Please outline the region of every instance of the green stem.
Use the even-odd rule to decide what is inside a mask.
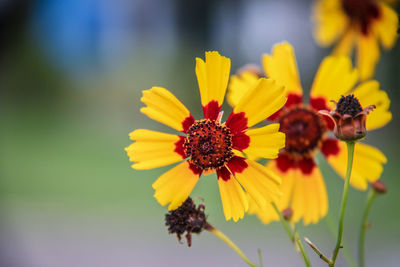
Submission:
[[[367,202],[366,204],[366,208],[365,208],[361,223],[359,241],[359,251],[358,255],[359,261],[359,265],[360,267],[364,267],[365,265],[365,256],[364,252],[365,240],[365,234],[368,227],[367,218],[374,199],[375,199],[376,195],[376,193],[374,190],[370,190],[368,194]]]
[[[258,249],[259,258],[260,266],[260,267],[264,267],[263,266],[262,256],[261,249]]]
[[[306,266],[311,267],[311,264],[309,260],[304,247],[297,233],[297,231],[295,231],[294,234],[296,242],[300,249],[304,262]]]
[[[237,253],[249,266],[254,267],[259,267],[249,259],[239,248],[232,240],[219,230],[212,226],[208,224],[205,229],[216,236],[230,247],[231,247],[233,251]]]
[[[295,242],[295,239],[291,229],[286,221],[283,217],[281,213],[274,202],[271,203],[277,213],[284,228],[292,242]]]
[[[331,266],[335,266],[336,260],[341,246],[343,231],[344,213],[345,215],[346,206],[348,197],[349,183],[350,178],[352,169],[355,142],[353,141],[347,141],[348,159],[346,175],[346,177],[344,185],[340,211],[339,223],[337,240],[336,244],[331,261],[332,262],[328,265]]]
[[[299,248],[306,267],[311,267],[311,264],[309,260],[303,245],[297,234],[293,234],[292,230],[285,219],[283,217],[281,213],[278,208],[274,202],[271,203],[278,215],[283,226],[292,242],[296,242]]]
[[[346,241],[344,238],[342,238],[343,250],[346,261],[350,267],[356,267],[357,265],[355,259],[352,254]],[[332,217],[331,213],[328,213],[327,217],[326,215],[326,221],[328,228],[333,236],[335,236],[335,225],[334,220]]]
[[[312,243],[306,236],[304,239],[305,241],[313,250],[320,258],[322,260],[329,264],[330,264],[330,259],[329,259]]]

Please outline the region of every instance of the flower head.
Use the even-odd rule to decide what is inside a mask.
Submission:
[[[393,47],[398,36],[398,17],[395,11],[382,0],[321,0],[316,2],[314,8],[315,32],[315,38],[320,45],[325,46],[336,44],[333,54],[338,55],[350,56],[354,49],[356,52],[356,58],[361,80],[367,79],[373,76],[376,63],[378,62],[380,55],[379,43],[387,50]]]
[[[282,177],[282,183],[281,187],[283,195],[276,204],[281,211],[290,208],[293,212],[292,221],[296,222],[302,219],[305,224],[317,222],[326,215],[328,208],[328,199],[324,181],[320,170],[315,161],[315,155],[319,151],[342,177],[345,177],[347,157],[346,144],[334,138],[328,136],[334,128],[334,124],[331,119],[320,114],[320,110],[331,110],[336,108],[330,100],[338,101],[339,111],[356,115],[362,111],[361,106],[347,108],[341,105],[350,102],[354,104],[355,99],[340,100],[342,95],[353,94],[362,106],[376,105],[374,112],[369,115],[365,125],[367,130],[375,129],[383,126],[391,120],[392,115],[389,110],[390,102],[386,93],[379,88],[379,83],[375,81],[367,81],[355,86],[358,79],[358,71],[352,68],[350,59],[346,57],[328,57],[323,60],[316,75],[311,89],[310,102],[304,104],[303,93],[298,72],[293,47],[288,43],[284,42],[275,46],[271,54],[267,54],[262,57],[262,63],[265,75],[285,86],[288,100],[282,109],[266,119],[280,123],[280,130],[286,134],[286,145],[277,158],[269,161],[266,166]],[[355,156],[350,183],[356,188],[366,190],[369,182],[376,181],[381,175],[386,158],[380,150],[359,142],[355,148]],[[244,72],[232,77],[229,87],[228,101],[234,107],[240,98],[257,81],[257,77],[250,72]],[[250,201],[249,212],[254,213],[265,223],[279,219],[271,204],[261,210]],[[258,158],[253,154],[248,154],[249,157]]]
[[[353,141],[358,140],[365,137],[367,132],[366,129],[366,118],[370,111],[372,111],[375,107],[375,105],[371,105],[363,109],[362,108],[357,98],[354,97],[354,95],[347,95],[346,97],[342,96],[336,104],[336,109],[331,112],[324,110],[318,112],[331,118],[334,123],[334,128],[333,132],[338,139],[345,141]]]
[[[129,137],[136,142],[126,148],[127,153],[133,163],[132,168],[137,169],[150,169],[180,162],[180,163],[159,177],[153,184],[155,191],[154,196],[161,205],[169,204],[169,209],[173,210],[179,207],[189,196],[202,174],[216,173],[225,216],[227,220],[232,219],[236,221],[244,216],[244,212],[248,210],[248,196],[260,207],[265,206],[280,195],[279,185],[281,181],[279,177],[260,164],[245,157],[244,154],[251,153],[264,158],[276,158],[280,148],[284,147],[285,137],[283,133],[279,131],[279,124],[272,124],[258,128],[252,127],[281,108],[287,102],[283,86],[278,86],[273,80],[263,78],[258,80],[247,94],[243,96],[225,122],[222,122],[222,115],[221,108],[227,87],[230,69],[230,60],[216,52],[206,52],[206,60],[197,58],[195,69],[199,86],[204,118],[196,121],[188,110],[172,93],[161,87],[154,87],[148,90],[144,90],[141,100],[146,106],[141,108],[141,112],[153,119],[167,125],[176,130],[182,132],[178,135],[140,129],[133,131]]]
[[[181,240],[181,236],[186,232],[186,236],[187,244],[190,248],[191,244],[191,234],[194,233],[198,234],[200,233],[209,226],[206,220],[206,216],[204,212],[205,206],[201,203],[197,208],[190,196],[180,207],[175,210],[169,211],[165,216],[166,225],[170,234],[176,234],[179,241]]]

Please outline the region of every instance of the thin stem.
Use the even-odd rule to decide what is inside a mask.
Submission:
[[[353,141],[347,141],[348,159],[346,175],[346,177],[344,185],[340,211],[339,223],[337,240],[335,248],[333,254],[331,262],[328,266],[335,266],[336,260],[341,246],[343,231],[344,213],[345,215],[346,206],[348,197],[349,183],[350,178],[352,169],[355,142]]]
[[[352,254],[346,241],[343,236],[342,240],[343,248],[343,250],[346,261],[350,267],[356,267],[357,265],[355,259]],[[333,236],[335,236],[335,224],[332,217],[331,213],[328,213],[328,214],[325,221],[326,221],[328,228]]]
[[[297,231],[295,231],[294,234],[296,242],[299,247],[303,258],[306,266],[311,267],[311,264],[309,260],[304,247],[297,233]]]
[[[293,234],[292,230],[285,219],[283,217],[281,213],[278,208],[274,202],[271,203],[278,215],[282,224],[286,231],[289,237],[292,241],[293,242],[297,244],[299,248],[303,259],[305,264],[307,267],[311,267],[311,264],[309,260],[303,245],[297,234]]]
[[[295,239],[291,229],[286,221],[283,217],[281,213],[274,202],[271,203],[278,215],[283,226],[289,237],[292,242],[295,242]]]
[[[364,267],[365,265],[365,256],[364,252],[365,240],[365,234],[368,227],[368,225],[367,221],[369,212],[373,202],[377,194],[374,190],[370,190],[368,194],[367,202],[366,204],[366,208],[365,208],[361,223],[359,241],[359,251],[358,255],[359,265],[360,267]]]
[[[258,249],[259,260],[260,264],[260,265],[258,266],[263,267],[262,255],[261,250],[262,249]]]
[[[330,259],[329,259],[324,255],[323,254],[307,237],[304,237],[305,242],[310,246],[313,250],[320,258],[321,259],[324,261],[329,264],[331,263]]]
[[[220,239],[230,247],[231,247],[233,251],[237,253],[249,266],[254,267],[259,267],[249,259],[239,248],[232,240],[219,230],[214,227],[210,225],[208,225],[205,229],[216,236]]]
[[[294,240],[293,242],[295,246],[296,251],[299,253],[301,253],[300,247],[297,243],[299,238],[297,231],[296,225],[293,223],[289,223],[289,225],[291,228],[293,232]]]

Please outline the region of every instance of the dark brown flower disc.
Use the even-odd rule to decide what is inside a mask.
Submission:
[[[212,120],[203,120],[197,121],[187,130],[187,136],[184,143],[184,147],[185,153],[191,163],[204,170],[212,169],[216,169],[225,165],[226,162],[233,157],[232,146],[232,136],[230,130],[224,125]]]

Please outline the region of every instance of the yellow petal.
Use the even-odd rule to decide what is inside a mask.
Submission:
[[[248,195],[249,203],[249,214],[256,214],[256,215],[263,224],[268,224],[273,221],[278,221],[279,217],[272,205],[273,204],[269,203],[263,207],[262,208],[258,207],[258,206],[254,200],[249,196]]]
[[[348,29],[344,32],[334,49],[332,53],[332,55],[337,56],[351,56],[352,51],[355,45],[357,34],[352,27],[348,27]]]
[[[257,84],[259,77],[256,75],[250,72],[244,72],[239,75],[235,75],[231,77],[229,84],[228,90],[228,94],[227,98],[230,105],[233,107],[237,105],[242,97],[244,96],[246,92],[252,88]]]
[[[355,148],[353,162],[352,172],[350,180],[350,184],[356,188],[362,190],[366,190],[368,182],[373,182],[377,180],[380,176],[383,170],[383,166],[387,161],[387,160],[384,154],[376,148],[362,143],[357,142]],[[347,150],[345,142],[339,142],[339,153],[336,155],[332,155],[328,156],[327,160],[340,176],[344,178],[346,174],[347,162]]]
[[[282,179],[281,189],[282,191],[282,196],[276,203],[279,210],[281,211],[289,207],[293,210],[292,222],[296,222],[303,218],[303,224],[316,223],[327,214],[328,206],[328,200],[327,193],[323,178],[319,169],[316,165],[310,174],[303,174],[300,169],[290,169],[283,173],[277,166],[277,162],[275,160],[268,162],[267,167],[279,175]],[[269,220],[277,220],[279,217],[269,215],[269,219],[265,214],[261,214],[258,211],[257,216],[264,222]]]
[[[398,36],[397,30],[399,26],[399,21],[398,17],[396,13],[392,8],[387,5],[383,3],[378,3],[381,11],[381,15],[379,19],[374,24],[374,31],[378,35],[383,47],[388,50],[392,48],[394,45]]]
[[[242,186],[259,207],[262,207],[273,201],[277,200],[281,194],[279,187],[281,180],[277,175],[260,164],[254,161],[246,159],[247,167],[243,171],[239,173],[235,173],[235,177]]]
[[[220,106],[222,105],[226,90],[228,82],[230,70],[230,59],[222,56],[216,51],[210,52],[205,52],[205,61],[199,58],[196,58],[196,72],[201,98],[202,105],[205,106],[211,101],[213,100],[217,101]]]
[[[250,127],[261,121],[265,119],[280,109],[285,104],[286,100],[284,87],[277,85],[275,81],[271,79],[260,78],[256,86],[251,89],[241,98],[239,102],[234,108],[234,112],[237,113],[244,112],[245,116],[248,120],[247,126]]]
[[[375,105],[376,107],[367,117],[366,124],[367,130],[371,130],[382,127],[392,120],[392,114],[389,110],[390,100],[388,96],[384,90],[380,90],[380,86],[378,82],[374,80],[370,80],[362,83],[355,89],[353,93],[359,100],[362,107],[366,107],[370,105]]]
[[[360,71],[360,79],[365,80],[371,78],[374,74],[376,65],[378,61],[380,56],[380,52],[377,37],[371,34],[366,36],[361,34],[357,41],[357,65]]]
[[[143,129],[139,129],[134,131],[130,134],[130,138],[135,141],[136,141],[125,149],[130,159],[134,164],[131,166],[135,169],[150,169],[168,165],[182,160],[184,157],[175,152],[176,144],[179,140],[180,136]]]
[[[313,19],[315,23],[314,32],[314,36],[319,45],[324,46],[330,45],[340,37],[343,33],[349,23],[346,15],[343,11],[340,1],[336,0],[320,0],[315,2],[313,10]]]
[[[294,184],[296,172],[297,171],[292,169],[286,172],[282,172],[277,168],[277,164],[275,160],[272,160],[267,163],[266,167],[271,171],[281,177],[282,181],[280,188],[282,192],[282,196],[277,199],[275,203],[280,211],[281,211],[289,207],[291,201]],[[267,224],[272,221],[276,221],[280,219],[274,208],[269,204],[263,207],[259,207],[250,197],[249,204],[249,214],[256,214],[262,223]]]
[[[263,55],[262,59],[262,63],[264,70],[268,77],[274,79],[279,84],[285,86],[287,93],[293,93],[297,94],[302,95],[302,90],[297,66],[293,47],[287,42],[283,42],[274,46],[273,50],[271,55],[267,54]]]
[[[282,197],[281,197],[276,201],[275,202],[277,206],[280,210],[283,210],[289,207],[291,202],[293,191],[294,184],[296,176],[298,175],[296,169],[290,169],[286,172],[282,172],[277,166],[277,161],[275,160],[270,160],[266,165],[267,168],[277,174],[282,180],[280,187],[282,191]]]
[[[173,210],[179,207],[189,196],[199,179],[200,175],[199,173],[195,173],[189,166],[189,162],[185,161],[176,166],[159,177],[152,185],[155,190],[154,196],[161,205],[170,204],[168,208],[169,210]]]
[[[285,146],[285,134],[279,131],[279,124],[275,123],[259,128],[246,130],[246,135],[250,136],[250,143],[248,148],[243,151],[248,155],[254,158],[268,158],[270,159],[278,157],[279,150]]]
[[[140,109],[141,112],[145,114],[152,119],[162,123],[169,126],[174,129],[181,131],[183,130],[183,123],[185,119],[191,116],[189,111],[187,109],[174,95],[164,88],[160,87],[152,87],[151,89],[143,91],[143,95],[141,101],[147,106]]]
[[[248,208],[248,202],[245,193],[238,182],[237,182],[232,175],[229,180],[224,180],[220,178],[218,180],[219,188],[223,207],[224,213],[226,220],[234,219],[235,223],[238,219],[242,219],[244,215]]]
[[[352,68],[352,64],[350,59],[346,57],[339,57],[329,56],[322,61],[314,80],[311,91],[311,97],[323,97],[328,100],[338,100],[340,96],[345,94],[351,90],[354,86],[358,79],[358,71]]]
[[[328,208],[328,200],[326,188],[323,179],[322,175],[319,168],[315,166],[310,175],[305,175],[299,170],[296,171],[296,175],[293,175],[294,181],[292,202],[291,206],[293,211],[293,215],[292,220],[296,222],[303,218],[303,223],[306,225],[310,223],[316,223],[322,218],[326,215]]]

